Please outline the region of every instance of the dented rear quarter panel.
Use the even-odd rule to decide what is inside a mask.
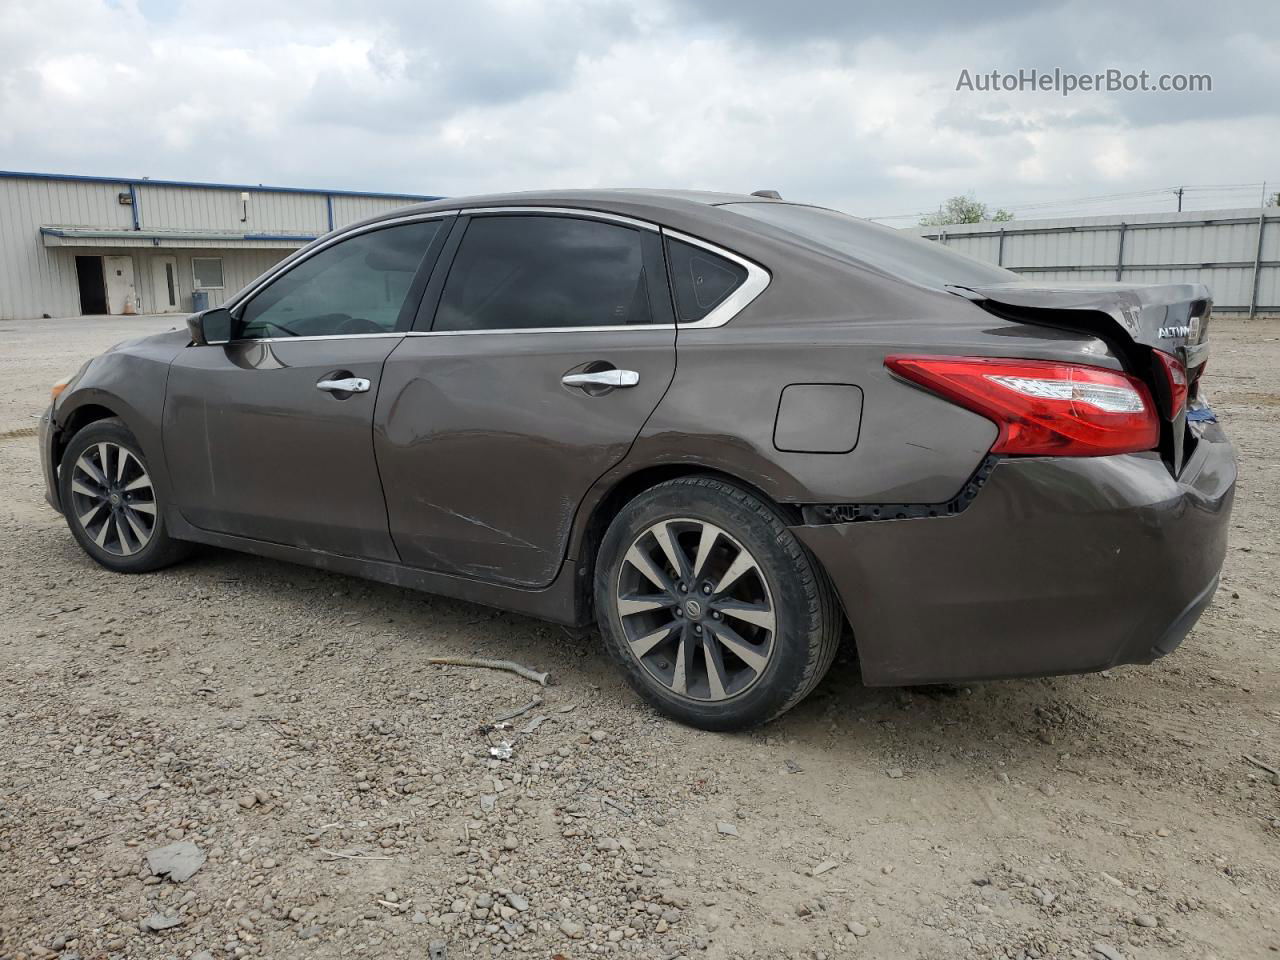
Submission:
[[[773,274],[769,287],[727,326],[711,329],[681,328],[677,335],[677,375],[626,458],[593,487],[576,520],[573,556],[581,558],[592,513],[613,487],[642,470],[677,467],[708,470],[736,478],[783,504],[842,503],[941,504],[955,497],[982,462],[998,435],[993,422],[892,376],[883,364],[886,354],[931,353],[1026,357],[1087,363],[1119,370],[1121,363],[1104,341],[1092,334],[1004,320],[962,297],[909,284],[807,249],[758,245],[752,252]],[[861,426],[855,448],[845,453],[787,452],[775,447],[774,431],[781,394],[789,384],[853,384],[862,390]]]

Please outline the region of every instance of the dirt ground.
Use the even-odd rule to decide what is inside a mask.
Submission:
[[[174,325],[170,317],[0,323],[0,811],[0,957],[468,957],[472,956],[701,958],[1249,958],[1280,952],[1280,780],[1243,757],[1280,767],[1280,322],[1217,319],[1207,385],[1214,406],[1239,448],[1241,473],[1226,569],[1216,602],[1181,649],[1158,664],[1081,677],[982,685],[957,691],[864,689],[847,654],[808,701],[774,725],[745,735],[715,735],[678,727],[637,703],[596,645],[528,619],[307,569],[207,549],[180,567],[137,578],[110,574],[90,563],[43,500],[33,429],[51,382],[114,341]],[[553,673],[546,691],[508,674],[427,664],[437,655],[510,657]],[[182,883],[154,876],[144,855],[179,840],[193,841],[208,859]],[[545,702],[488,737],[477,729],[542,692]],[[512,743],[510,759],[491,758],[490,744]]]

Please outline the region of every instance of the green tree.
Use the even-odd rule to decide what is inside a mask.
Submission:
[[[947,200],[936,213],[925,215],[919,220],[920,226],[942,226],[956,224],[987,222],[1005,222],[1013,219],[1013,214],[1009,211],[999,208],[993,212],[988,209],[987,205],[978,201],[971,195],[958,195]]]
[[[1274,207],[1280,206],[1280,192],[1271,195],[1267,202],[1267,206]]]

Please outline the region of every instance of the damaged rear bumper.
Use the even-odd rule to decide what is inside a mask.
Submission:
[[[1146,663],[1175,649],[1213,597],[1223,561],[1236,475],[1234,451],[1216,424],[1206,431],[1177,480],[1154,453],[1088,458],[1036,458],[1001,460],[974,501],[957,516],[796,526],[793,533],[819,558],[837,588],[856,638],[866,684],[897,685],[1087,672],[1125,663]]]

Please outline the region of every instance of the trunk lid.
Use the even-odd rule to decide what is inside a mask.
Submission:
[[[1211,301],[1208,289],[1201,283],[1171,283],[1159,284],[1026,282],[964,286],[950,285],[947,289],[976,303],[1002,318],[1022,322],[1084,330],[1096,334],[1108,343],[1129,372],[1147,382],[1156,398],[1163,422],[1160,452],[1176,477],[1197,439],[1187,426],[1187,409],[1198,405],[1198,381],[1209,355],[1207,339]],[[1186,368],[1186,402],[1176,403],[1164,368],[1152,350],[1174,357]]]

